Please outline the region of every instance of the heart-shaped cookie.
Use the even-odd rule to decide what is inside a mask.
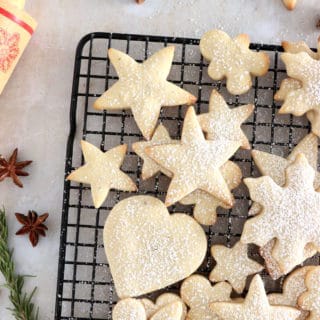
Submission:
[[[185,214],[177,213],[170,215],[165,205],[158,199],[148,196],[134,196],[119,202],[112,210],[107,219],[104,230],[104,246],[117,293],[120,298],[135,297],[160,289],[177,282],[191,275],[201,264],[205,256],[207,248],[207,241],[205,233],[199,224],[192,218]]]

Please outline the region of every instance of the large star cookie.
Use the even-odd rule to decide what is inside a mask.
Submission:
[[[94,103],[94,108],[101,110],[101,109],[112,110],[131,109],[135,120],[144,137],[150,139],[156,126],[160,112],[161,106],[175,106],[184,104],[191,105],[196,101],[196,97],[184,90],[166,80],[169,74],[174,54],[174,47],[170,46],[159,51],[142,63],[138,63],[128,55],[115,49],[109,49],[109,58],[116,70],[120,79],[114,84],[99,98]]]
[[[212,302],[227,301],[231,301],[230,294],[231,296],[232,288],[228,283],[224,282],[217,283],[213,287],[210,283],[209,280],[202,276],[198,275],[192,275],[183,282],[181,286],[180,293],[183,300],[189,307],[190,309],[187,316],[187,319],[192,320],[220,320],[210,309],[210,305]]]
[[[302,87],[293,90],[289,90],[286,94],[283,105],[279,111],[279,113],[291,113],[296,116],[301,116],[306,113],[312,112],[308,117],[312,125],[312,131],[319,136],[320,134],[320,61],[313,59],[308,53],[304,52],[294,54],[285,52],[281,57],[285,64],[289,76],[301,82]]]
[[[308,54],[312,58],[316,60],[320,60],[320,38],[319,36],[317,46],[318,48],[317,53],[310,49],[306,43],[302,41],[296,42],[291,42],[283,41],[282,44],[285,52],[296,54],[297,53],[304,52]],[[289,94],[291,92],[302,88],[303,85],[301,81],[291,78],[287,78],[281,81],[280,89],[275,93],[274,99],[278,101],[284,101]],[[306,115],[311,124],[313,128],[316,128],[318,123],[320,120],[320,114],[318,110],[307,111]]]
[[[297,0],[283,0],[284,5],[285,5],[288,10],[294,10],[296,6],[297,2]]]
[[[237,141],[242,148],[246,149],[250,149],[250,145],[248,140],[246,136],[241,129],[241,124],[250,116],[254,109],[254,105],[250,104],[231,109],[227,104],[221,95],[215,90],[213,90],[210,97],[209,104],[209,112],[198,116],[198,120],[201,126],[203,131],[207,133],[207,139],[223,139],[233,141]]]
[[[207,248],[207,238],[201,226],[190,216],[180,213],[170,214],[165,206],[159,199],[148,196],[134,196],[121,201],[110,211],[105,224],[103,236],[104,240],[104,246],[117,293],[120,298],[135,297],[158,290],[175,283],[191,275],[202,264]]]
[[[173,177],[168,190],[165,203],[169,206],[182,199],[195,190],[200,189],[211,194],[228,205],[232,205],[234,200],[226,182],[221,174],[220,167],[234,154],[238,147],[238,143],[232,141],[227,143],[223,140],[206,140],[203,134],[195,113],[194,108],[190,107],[186,114],[184,122],[181,140],[179,144],[172,144],[150,147],[145,150],[147,155],[156,161],[163,167],[173,173]]]
[[[266,74],[268,70],[270,62],[269,56],[265,53],[261,52],[255,52],[249,49],[250,41],[249,37],[244,34],[238,35],[235,39],[231,39],[226,33],[220,30],[211,30],[203,35],[200,42],[200,50],[202,54],[210,63],[208,69],[208,73],[211,78],[215,80],[221,80],[226,77],[227,81],[226,85],[229,92],[235,95],[242,94],[248,91],[252,86],[252,82],[251,75],[257,76],[261,76]]]
[[[128,299],[121,300],[117,303],[113,310],[112,315],[112,320],[148,320],[146,319],[155,320],[182,320],[183,310],[183,303],[178,301],[167,304],[155,312],[152,316],[148,316],[142,302],[138,299],[126,298]]]
[[[90,184],[91,188],[92,197],[95,208],[99,208],[103,203],[108,195],[110,189],[115,189],[125,191],[136,191],[136,186],[129,176],[120,170],[120,167],[123,163],[127,148],[127,145],[120,145],[106,152],[104,152],[88,142],[82,140],[81,145],[86,164],[72,172],[66,179],[81,183]]]
[[[244,302],[216,302],[211,304],[211,310],[217,314],[222,320],[262,320],[266,319],[271,320],[296,320],[300,313],[298,309],[286,306],[271,306],[268,301],[262,280],[260,276],[256,275],[252,281],[248,293]]]
[[[200,223],[204,225],[212,225],[216,223],[217,219],[217,211],[218,207],[222,207],[225,209],[229,209],[233,206],[228,205],[212,196],[212,195],[204,191],[200,190],[196,190],[179,201],[185,205],[194,205],[193,214],[194,218]],[[220,169],[222,175],[226,182],[229,189],[232,190],[239,186],[241,182],[242,176],[241,170],[238,165],[228,160]]]
[[[224,246],[220,245],[213,245],[211,248],[211,253],[215,260],[217,264],[211,272],[209,277],[210,281],[215,282],[224,281],[228,281],[238,294],[242,293],[245,287],[247,276],[260,272],[265,268],[260,264],[248,258],[248,246],[238,241],[232,248],[228,248]]]
[[[132,148],[136,154],[143,159],[142,173],[141,174],[143,181],[153,176],[159,172],[161,172],[170,178],[172,175],[172,173],[161,166],[155,161],[148,156],[145,151],[146,147],[151,147],[156,145],[171,144],[175,144],[179,141],[171,139],[171,138],[166,128],[161,124],[156,128],[156,129],[151,140],[149,141],[140,141],[133,143]]]
[[[283,186],[285,183],[285,170],[296,158],[299,153],[303,153],[311,166],[316,171],[316,175],[314,183],[314,186],[317,191],[320,186],[320,174],[317,170],[318,156],[318,138],[312,133],[304,137],[292,151],[290,155],[286,159],[276,155],[256,150],[252,150],[252,156],[259,170],[263,175],[271,177],[279,186]],[[278,279],[283,275],[289,273],[296,265],[288,266],[288,269],[281,271],[276,260],[272,257],[272,252],[276,239],[272,240],[266,245],[260,248],[260,254],[265,260],[266,268],[273,279]],[[301,263],[316,253],[315,247],[311,244],[307,244],[305,248],[303,258],[300,262]],[[254,202],[249,212],[249,215],[257,215],[262,209],[260,205]]]
[[[318,249],[320,248],[320,219],[319,215],[320,205],[320,193],[316,192],[313,185],[315,176],[315,172],[308,162],[303,154],[298,154],[295,161],[286,169],[286,183],[284,187],[280,187],[268,176],[257,178],[248,178],[244,180],[249,189],[250,195],[252,200],[258,202],[263,208],[262,212],[245,223],[241,241],[245,243],[253,243],[259,246],[265,246],[272,238],[277,238],[272,254],[278,263],[281,270],[287,270],[290,266],[299,264],[302,260],[306,244],[311,243]]]
[[[277,293],[269,294],[268,297],[269,303],[272,305],[280,305],[287,306],[298,307],[298,299],[302,293],[304,293],[307,289],[305,285],[305,278],[308,272],[314,269],[314,266],[308,266],[297,269],[288,276],[286,278],[283,285],[283,293]],[[306,320],[309,315],[309,311],[302,311],[301,314],[297,320]]]
[[[309,271],[306,276],[305,282],[306,288],[307,286],[307,291],[302,294],[299,298],[298,303],[302,309],[311,312],[307,320],[320,320],[320,267],[316,267]]]

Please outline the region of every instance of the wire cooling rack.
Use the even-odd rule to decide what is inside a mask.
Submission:
[[[287,115],[277,115],[279,105],[272,99],[286,73],[279,57],[282,47],[270,45],[252,44],[250,49],[268,52],[271,60],[270,69],[266,76],[254,79],[253,88],[246,94],[239,96],[232,96],[226,91],[225,82],[213,82],[207,75],[207,64],[200,55],[197,39],[177,38],[153,36],[102,33],[93,33],[84,37],[79,43],[76,55],[70,115],[70,133],[67,145],[66,164],[65,170],[66,174],[83,164],[79,141],[85,139],[105,150],[124,143],[129,146],[123,169],[136,183],[138,187],[137,194],[149,194],[164,200],[169,181],[165,176],[159,175],[146,181],[140,180],[142,162],[132,150],[131,143],[143,139],[129,111],[109,112],[97,112],[92,107],[93,101],[117,80],[116,72],[106,56],[107,49],[111,47],[119,49],[129,54],[138,61],[142,61],[164,46],[174,45],[176,49],[169,80],[184,88],[198,97],[196,108],[198,113],[207,111],[209,96],[213,88],[219,90],[231,107],[254,102],[255,110],[251,117],[243,126],[253,148],[285,156],[310,130],[307,120],[303,117],[297,118]],[[107,215],[116,203],[132,194],[116,191],[111,191],[105,204],[98,210],[93,207],[89,186],[65,181],[62,220],[56,308],[55,319],[111,319],[112,308],[117,299],[104,251],[102,233]],[[218,224],[205,228],[210,246],[219,243],[231,246],[239,239],[250,205],[247,189],[242,185],[234,191],[236,203],[232,210],[219,210]],[[162,109],[160,120],[169,130],[172,137],[179,139],[186,107],[176,107]],[[257,176],[258,174],[249,152],[241,150],[232,158],[241,168],[244,176]],[[262,273],[268,291],[280,291],[282,281],[272,281],[266,273]],[[198,271],[205,274],[210,272],[214,264],[208,249],[207,258]],[[192,207],[177,205],[169,208],[171,212],[192,212]],[[255,247],[249,253],[253,259],[260,260]],[[315,257],[306,263],[319,264],[319,257]]]

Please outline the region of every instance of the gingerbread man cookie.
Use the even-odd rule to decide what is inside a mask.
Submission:
[[[210,63],[208,69],[209,76],[214,80],[221,80],[226,77],[228,91],[233,94],[236,95],[242,94],[248,91],[252,86],[252,82],[251,75],[256,76],[262,76],[266,74],[268,70],[270,62],[269,56],[265,53],[261,52],[256,52],[249,49],[250,41],[249,37],[244,34],[238,35],[235,39],[231,39],[226,33],[220,30],[211,30],[203,35],[200,42],[200,50],[202,54]]]

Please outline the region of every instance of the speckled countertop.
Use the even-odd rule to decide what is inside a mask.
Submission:
[[[39,286],[35,301],[40,307],[40,320],[54,319],[55,294],[59,245],[61,206],[62,202],[65,148],[68,129],[68,120],[75,48],[82,35],[95,31],[122,32],[198,37],[205,31],[215,27],[223,29],[232,35],[239,33],[248,33],[254,42],[279,43],[282,39],[293,40],[304,39],[313,47],[320,32],[315,26],[320,14],[320,0],[300,0],[296,10],[290,13],[282,5],[282,0],[174,0],[147,0],[145,4],[139,6],[132,0],[53,0],[49,1],[37,0],[28,0],[26,10],[39,21],[39,27],[0,99],[0,153],[7,155],[17,146],[20,150],[20,158],[35,160],[29,169],[30,177],[23,179],[24,189],[16,188],[9,180],[0,184],[0,203],[5,205],[9,219],[11,236],[19,227],[14,217],[13,212],[25,212],[29,209],[34,209],[40,213],[47,211],[50,213],[48,238],[42,240],[37,248],[33,249],[24,238],[10,236],[11,245],[16,248],[14,255],[20,272],[38,276],[27,281],[28,286]],[[0,289],[0,319],[12,319],[6,308],[9,304],[6,289]]]

